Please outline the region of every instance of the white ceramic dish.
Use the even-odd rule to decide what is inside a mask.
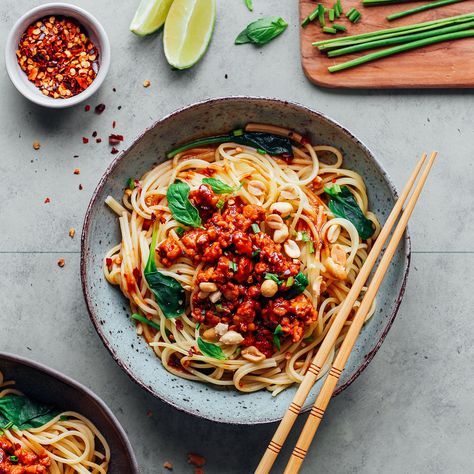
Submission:
[[[104,29],[95,17],[81,8],[71,4],[59,2],[45,4],[32,9],[19,18],[11,30],[7,39],[5,53],[6,69],[13,84],[22,95],[36,104],[51,108],[67,108],[78,104],[86,100],[98,90],[106,77],[110,64],[110,42]],[[86,30],[90,38],[95,44],[99,51],[99,71],[93,83],[86,89],[75,96],[65,99],[56,99],[44,95],[28,78],[17,62],[16,52],[21,36],[30,24],[37,20],[50,15],[70,17],[76,19]]]

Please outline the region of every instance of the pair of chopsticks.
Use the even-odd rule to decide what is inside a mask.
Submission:
[[[274,463],[297,417],[336,341],[383,248],[396,222],[422,168],[427,158],[425,153],[417,164],[372,248],[353,285],[346,298],[342,304],[334,321],[313,360],[288,409],[279,425],[254,474],[268,474]],[[283,474],[293,474],[298,473],[331,398],[352,349],[362,328],[363,324],[385,275],[404,232],[437,154],[433,152],[396,226],[391,239],[376,270],[348,331],[309,415]]]

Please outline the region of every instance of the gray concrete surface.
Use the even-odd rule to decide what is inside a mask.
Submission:
[[[113,58],[110,75],[90,104],[106,103],[106,111],[100,116],[79,107],[53,113],[26,102],[10,84],[3,66],[0,72],[0,269],[0,299],[4,308],[0,314],[0,348],[38,360],[60,370],[95,390],[117,415],[132,440],[143,474],[164,473],[163,461],[172,461],[176,473],[192,473],[192,468],[186,464],[186,453],[195,451],[207,457],[206,473],[250,473],[276,426],[232,427],[205,422],[175,411],[138,389],[116,365],[93,330],[84,305],[79,278],[80,231],[84,212],[94,187],[112,158],[107,143],[82,145],[82,136],[90,136],[95,129],[105,140],[115,119],[117,132],[126,135],[124,147],[147,126],[174,109],[204,98],[240,94],[264,95],[296,100],[331,116],[353,131],[371,148],[400,187],[416,159],[422,152],[437,149],[441,154],[413,218],[412,231],[414,256],[407,292],[397,319],[387,339],[371,365],[348,390],[333,401],[302,471],[306,473],[474,473],[474,380],[473,315],[474,222],[473,199],[474,128],[472,91],[332,91],[315,88],[306,80],[300,68],[296,1],[254,0],[255,14],[247,12],[241,0],[219,0],[217,24],[213,41],[204,61],[188,72],[171,71],[162,54],[161,34],[147,39],[136,38],[127,30],[137,2],[110,0],[79,0],[75,1],[98,17],[111,37]],[[232,45],[234,37],[246,23],[262,14],[281,14],[291,24],[284,36],[262,49]],[[2,0],[0,7],[0,44],[4,46],[7,33],[19,15],[39,2],[31,0]],[[286,449],[274,472],[283,471]],[[67,235],[70,226],[78,230],[74,240]],[[39,139],[42,149],[33,151],[32,142]],[[66,265],[61,270],[55,262],[64,257]],[[146,78],[153,84],[146,90],[141,84]],[[73,175],[74,168],[80,168],[81,175]]]

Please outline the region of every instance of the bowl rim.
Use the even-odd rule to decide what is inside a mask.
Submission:
[[[80,272],[83,295],[90,318],[102,342],[116,362],[135,383],[150,394],[180,411],[190,414],[203,419],[226,424],[241,425],[250,425],[270,423],[280,421],[283,417],[275,416],[264,420],[250,421],[226,421],[219,418],[211,418],[191,408],[186,408],[178,404],[172,399],[160,393],[150,386],[142,382],[117,354],[109,342],[99,322],[100,318],[96,313],[87,284],[87,278],[88,268],[86,264],[88,252],[87,247],[89,231],[92,218],[92,211],[102,190],[111,174],[121,161],[124,160],[146,134],[162,123],[191,109],[224,101],[231,102],[245,100],[259,102],[263,101],[293,107],[329,123],[337,128],[364,151],[378,169],[390,188],[395,199],[398,199],[398,193],[390,177],[368,147],[341,124],[325,115],[297,102],[277,98],[260,96],[235,95],[205,99],[180,108],[166,115],[148,127],[134,139],[128,148],[120,152],[108,166],[97,185],[93,193],[85,214],[81,238]],[[366,368],[375,356],[386,337],[396,317],[405,292],[411,259],[411,239],[407,228],[404,235],[405,248],[403,273],[400,290],[389,318],[379,339],[372,348],[365,356],[361,364],[348,381],[336,389],[333,396],[337,395],[350,386]],[[311,406],[302,409],[301,413],[309,411]]]
[[[39,372],[44,373],[65,384],[93,400],[99,407],[102,411],[105,417],[109,419],[113,428],[126,449],[126,455],[133,470],[131,474],[138,474],[139,472],[137,460],[132,446],[125,431],[119,421],[111,410],[99,396],[95,394],[92,390],[68,376],[43,364],[21,356],[8,352],[0,351],[0,361],[7,361],[23,365],[31,368]]]
[[[38,105],[54,109],[62,109],[74,106],[90,98],[102,85],[107,75],[110,66],[111,48],[108,36],[104,28],[97,18],[86,10],[73,4],[62,2],[51,2],[34,7],[27,11],[17,19],[8,34],[5,43],[5,63],[8,76],[19,93],[32,102]],[[69,16],[75,19],[88,30],[91,24],[95,29],[98,42],[96,46],[100,49],[99,70],[97,76],[89,87],[80,93],[68,99],[53,99],[35,91],[17,78],[19,74],[25,74],[19,66],[15,55],[10,52],[16,50],[16,45],[24,29],[23,24],[29,24],[40,17],[53,13],[46,13],[52,9],[63,9],[69,11],[60,15]]]

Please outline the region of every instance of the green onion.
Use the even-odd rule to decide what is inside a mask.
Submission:
[[[313,241],[309,241],[308,244],[308,250],[310,254],[314,253],[315,249],[314,250],[314,245]]]
[[[2,429],[4,430],[8,430],[15,425],[14,424],[14,423],[10,421],[10,422],[5,425]]]
[[[262,155],[265,155],[266,153],[266,151],[262,149],[258,148],[256,149],[257,153],[258,153]]]
[[[329,21],[332,22],[334,21],[335,17],[335,13],[334,9],[329,9],[328,12]]]
[[[251,258],[255,258],[259,256],[261,252],[261,249],[256,249],[258,250],[253,251],[251,256],[253,257]]]
[[[238,268],[237,263],[236,263],[232,261],[230,261],[229,264],[229,269],[234,272],[237,272]]]
[[[151,320],[149,320],[141,315],[137,314],[132,314],[132,319],[133,319],[148,325],[153,328],[159,331],[160,329],[160,325]]]
[[[342,31],[343,32],[347,31],[347,29],[344,25],[336,24],[338,23],[333,23],[332,27],[338,31]]]
[[[325,17],[324,19],[325,10],[324,6],[320,3],[319,5],[318,3],[318,19],[321,26],[322,27],[326,26],[325,25]]]
[[[237,129],[232,132],[233,137],[234,136],[242,136],[244,133],[244,129]]]
[[[357,9],[353,8],[346,14],[346,17],[353,23],[357,22],[361,17],[361,15],[359,11]]]
[[[199,330],[199,329],[201,325],[201,324],[199,321],[196,326],[196,329]]]
[[[378,40],[352,46],[336,49],[328,52],[328,57],[336,57],[357,52],[395,44],[406,43],[411,41],[435,36],[457,31],[460,31],[474,27],[474,21],[472,22],[464,23],[444,28],[441,28],[434,31],[427,31],[404,36]]]
[[[175,229],[176,234],[180,237],[185,233],[185,229],[182,227],[180,226]]]
[[[17,463],[19,459],[16,455],[11,455],[10,457],[9,455],[9,460],[13,463]]]
[[[339,16],[344,13],[343,10],[341,0],[337,0],[336,3],[339,13]]]
[[[256,234],[260,232],[261,232],[259,225],[255,223],[254,222],[251,226],[253,232]]]
[[[337,30],[335,28],[331,27],[323,27],[323,32],[325,33],[332,34],[336,34],[337,32]]]
[[[310,22],[314,21],[314,20],[317,16],[319,11],[319,7],[316,7],[303,21],[301,25],[303,27],[307,26]]]
[[[309,242],[311,240],[310,237],[306,231],[303,231],[299,234],[301,234],[301,239],[305,242]]]
[[[134,179],[130,177],[127,181],[126,184],[126,188],[133,190],[135,187],[135,181]]]
[[[286,283],[286,287],[290,287],[292,286],[294,282],[294,278],[291,276],[287,279]]]
[[[219,303],[215,304],[216,309],[219,311],[220,311],[224,308],[223,307],[222,303]]]
[[[264,278],[267,280],[271,280],[275,281],[278,285],[281,285],[282,281],[280,280],[276,274],[270,273],[265,273],[265,274]]]
[[[69,417],[67,416],[61,415],[60,417],[60,421],[68,421],[69,419]]]
[[[346,17],[348,17],[357,10],[355,8],[351,8],[346,14]]]
[[[462,31],[440,35],[411,42],[401,45],[368,54],[356,59],[332,66],[327,69],[332,73],[337,72],[386,57],[406,51],[422,47],[447,41],[470,37],[474,37],[474,30],[469,30],[465,31]]]
[[[387,16],[387,20],[391,21],[397,19],[410,15],[431,9],[460,2],[465,0],[438,0],[431,3],[426,4],[413,8],[403,11],[392,14]]]
[[[224,207],[225,203],[226,202],[222,199],[218,199],[220,200],[216,203],[216,207],[219,209],[222,209]]]

